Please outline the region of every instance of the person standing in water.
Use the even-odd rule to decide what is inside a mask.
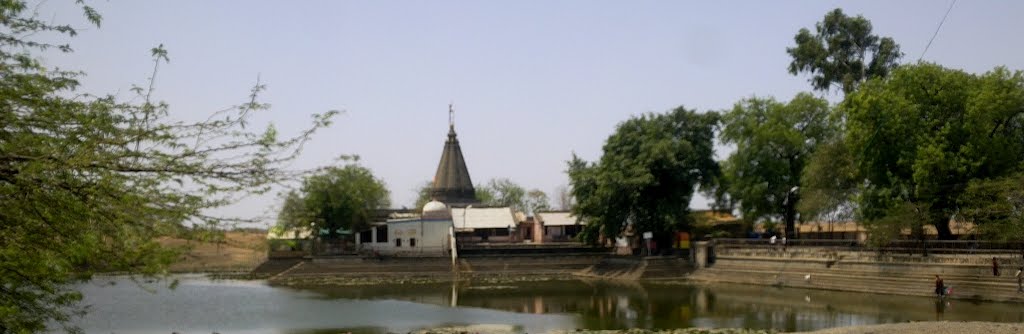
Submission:
[[[945,295],[945,288],[944,283],[942,279],[939,275],[935,274],[935,293],[942,299]]]

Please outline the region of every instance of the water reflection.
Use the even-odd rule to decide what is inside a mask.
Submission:
[[[953,300],[937,301],[933,298],[864,294],[737,285],[706,286],[622,283],[584,280],[501,284],[466,282],[426,285],[405,285],[346,287],[323,287],[298,290],[272,287],[260,282],[214,281],[190,276],[175,290],[155,289],[155,293],[146,292],[126,280],[113,278],[114,285],[96,282],[82,286],[86,302],[93,305],[91,312],[81,323],[88,333],[147,332],[294,333],[333,333],[340,332],[371,333],[404,332],[431,327],[478,324],[505,324],[515,331],[536,333],[550,330],[705,327],[740,327],[798,331],[850,325],[932,320],[1024,322],[1024,313],[1015,304],[993,303],[975,303]]]
[[[504,284],[459,283],[433,286],[405,286],[362,288],[332,288],[315,290],[331,298],[397,299],[457,307],[485,308],[524,314],[564,314],[577,316],[574,328],[601,329],[702,327],[739,327],[799,331],[853,325],[933,320],[1019,322],[1024,318],[1024,314],[1016,305],[1003,303],[976,303],[952,300],[938,302],[933,298],[867,294],[738,285],[715,285],[709,286],[645,284],[580,280],[575,281]]]

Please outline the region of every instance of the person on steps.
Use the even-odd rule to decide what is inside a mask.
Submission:
[[[939,298],[943,298],[945,295],[946,291],[943,280],[940,276],[936,274],[935,277],[935,292],[938,296]]]
[[[996,257],[993,257],[992,260],[992,264],[993,276],[999,276],[999,268],[998,261]]]
[[[1020,293],[1024,293],[1024,266],[1020,266],[1018,270],[1015,275],[1017,280],[1018,288],[1017,292]]]

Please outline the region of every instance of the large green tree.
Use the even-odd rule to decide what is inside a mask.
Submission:
[[[327,238],[336,238],[342,230],[356,230],[367,226],[373,217],[374,210],[386,208],[390,205],[390,194],[383,181],[375,178],[369,169],[355,164],[349,164],[343,167],[330,167],[306,178],[302,186],[302,195],[304,203],[304,210],[311,219],[305,222],[301,222],[301,226],[310,226],[314,223],[316,229],[328,229]]]
[[[846,15],[838,8],[825,15],[824,19],[816,24],[814,33],[803,27],[794,38],[796,46],[787,48],[787,53],[793,58],[788,68],[791,74],[796,75],[805,71],[812,75],[810,81],[815,90],[828,91],[837,86],[846,94],[852,92],[864,81],[885,76],[898,65],[897,61],[902,55],[898,46],[892,38],[879,36],[872,34],[872,26],[869,20],[860,15],[852,17]]]
[[[858,204],[861,217],[869,223],[879,220],[898,207],[914,207],[928,223],[935,226],[941,239],[952,239],[949,222],[960,207],[958,201],[972,181],[1005,177],[1021,170],[1024,155],[1024,74],[999,67],[980,76],[927,63],[900,67],[884,80],[871,80],[854,93],[848,95],[840,107],[847,120],[845,139],[861,185]]]
[[[712,179],[720,173],[719,166],[713,157],[714,130],[718,123],[717,113],[702,114],[680,107],[664,114],[646,114],[620,123],[603,147],[603,155],[597,163],[587,162],[574,155],[568,163],[568,173],[573,195],[577,202],[572,211],[578,219],[588,221],[582,234],[588,242],[597,242],[599,234],[609,237],[621,236],[630,222],[635,231],[663,232],[688,229],[690,223],[689,204],[695,189],[700,185],[709,185]]]
[[[1013,175],[990,179],[972,180],[958,202],[960,209],[958,215],[961,220],[974,223],[980,235],[992,240],[1009,241],[1024,241],[1024,173],[1018,173]]]
[[[214,114],[207,121],[191,122],[174,121],[168,104],[151,100],[152,88],[132,90],[135,95],[123,100],[115,96],[94,96],[77,92],[80,73],[47,68],[37,58],[42,50],[71,52],[70,45],[49,43],[76,34],[75,28],[37,18],[25,1],[0,1],[0,197],[0,333],[25,333],[43,331],[49,324],[59,331],[75,331],[71,317],[85,310],[76,303],[82,298],[72,284],[89,278],[94,272],[115,271],[153,275],[163,273],[175,254],[155,241],[155,237],[181,230],[182,223],[204,224],[221,222],[207,210],[224,205],[243,195],[264,192],[271,185],[294,176],[285,168],[314,130],[327,125],[333,112],[315,116],[312,127],[292,138],[279,138],[273,127],[257,132],[246,126],[251,115],[267,108],[255,98],[264,87],[258,84],[243,104]],[[147,87],[154,87],[157,65],[168,60],[167,50],[154,48],[154,72]],[[89,7],[82,7],[87,19],[98,26],[101,16]]]
[[[799,188],[801,175],[810,157],[821,143],[832,136],[835,130],[827,101],[802,92],[786,104],[770,98],[749,98],[738,102],[732,110],[723,115],[721,137],[724,143],[736,145],[736,149],[729,158],[724,170],[731,199],[739,203],[744,218],[754,221],[761,219],[784,222],[786,234],[793,237],[797,216],[797,204],[800,200]]]

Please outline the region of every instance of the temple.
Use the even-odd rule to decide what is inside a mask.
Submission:
[[[475,190],[468,171],[454,127],[454,111],[452,105],[449,105],[449,130],[440,161],[432,184],[431,195],[432,199],[446,204],[450,207],[463,207],[473,204],[479,203],[476,197]]]

